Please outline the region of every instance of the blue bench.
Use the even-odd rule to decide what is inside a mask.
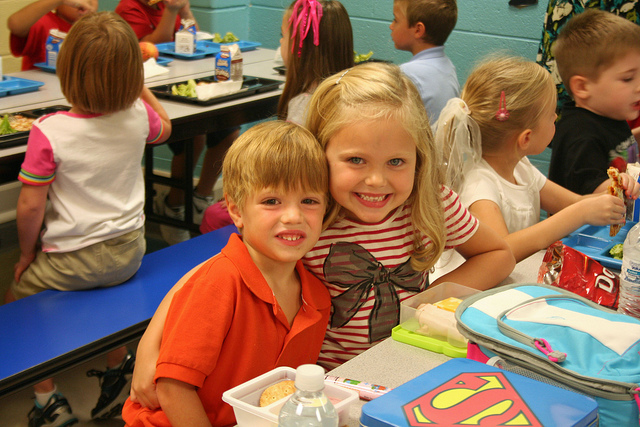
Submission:
[[[144,256],[140,269],[129,281],[114,287],[72,292],[46,291],[0,307],[0,396],[15,392],[140,338],[159,304],[171,287],[188,271],[220,251],[236,228],[232,225],[224,228],[157,251]]]

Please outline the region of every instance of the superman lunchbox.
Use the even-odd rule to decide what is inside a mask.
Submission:
[[[453,359],[365,404],[362,408],[360,423],[363,427],[393,427],[480,426],[484,427],[511,426],[545,427],[556,426],[598,426],[597,403],[592,398],[475,361],[464,359]]]

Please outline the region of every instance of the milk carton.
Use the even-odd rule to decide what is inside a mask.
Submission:
[[[241,50],[237,44],[233,44],[229,46],[230,50],[231,60],[231,67],[230,72],[231,80],[238,81],[243,81],[243,59]]]
[[[57,29],[51,29],[45,45],[46,53],[46,62],[47,66],[54,68],[56,67],[57,58],[61,45],[63,41],[67,34]]]
[[[195,21],[190,19],[180,21],[182,22],[179,31],[175,33],[175,52],[185,54],[193,54],[196,49],[196,32]]]

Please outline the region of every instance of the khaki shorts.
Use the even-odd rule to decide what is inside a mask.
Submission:
[[[133,276],[139,268],[146,249],[146,242],[144,238],[144,226],[142,228],[108,240],[94,244],[76,251],[63,253],[47,252],[39,252],[35,259],[23,273],[18,284],[13,281],[10,288],[17,300],[45,290],[54,289],[64,291],[71,291],[118,285]]]

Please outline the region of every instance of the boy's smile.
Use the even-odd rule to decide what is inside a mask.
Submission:
[[[277,264],[294,264],[306,254],[315,244],[319,237],[326,208],[326,196],[311,191],[272,189],[268,188],[256,191],[246,197],[243,208],[239,208],[232,201],[229,205],[229,210],[237,227],[242,230],[242,238],[258,268],[268,265],[270,270]]]
[[[326,148],[326,152],[330,173],[330,191],[337,203],[347,211],[347,217],[367,223],[376,223],[382,221],[396,208],[405,202],[412,193],[416,166],[416,145],[412,138],[404,129],[401,122],[395,119],[364,120],[344,127],[330,139]]]

